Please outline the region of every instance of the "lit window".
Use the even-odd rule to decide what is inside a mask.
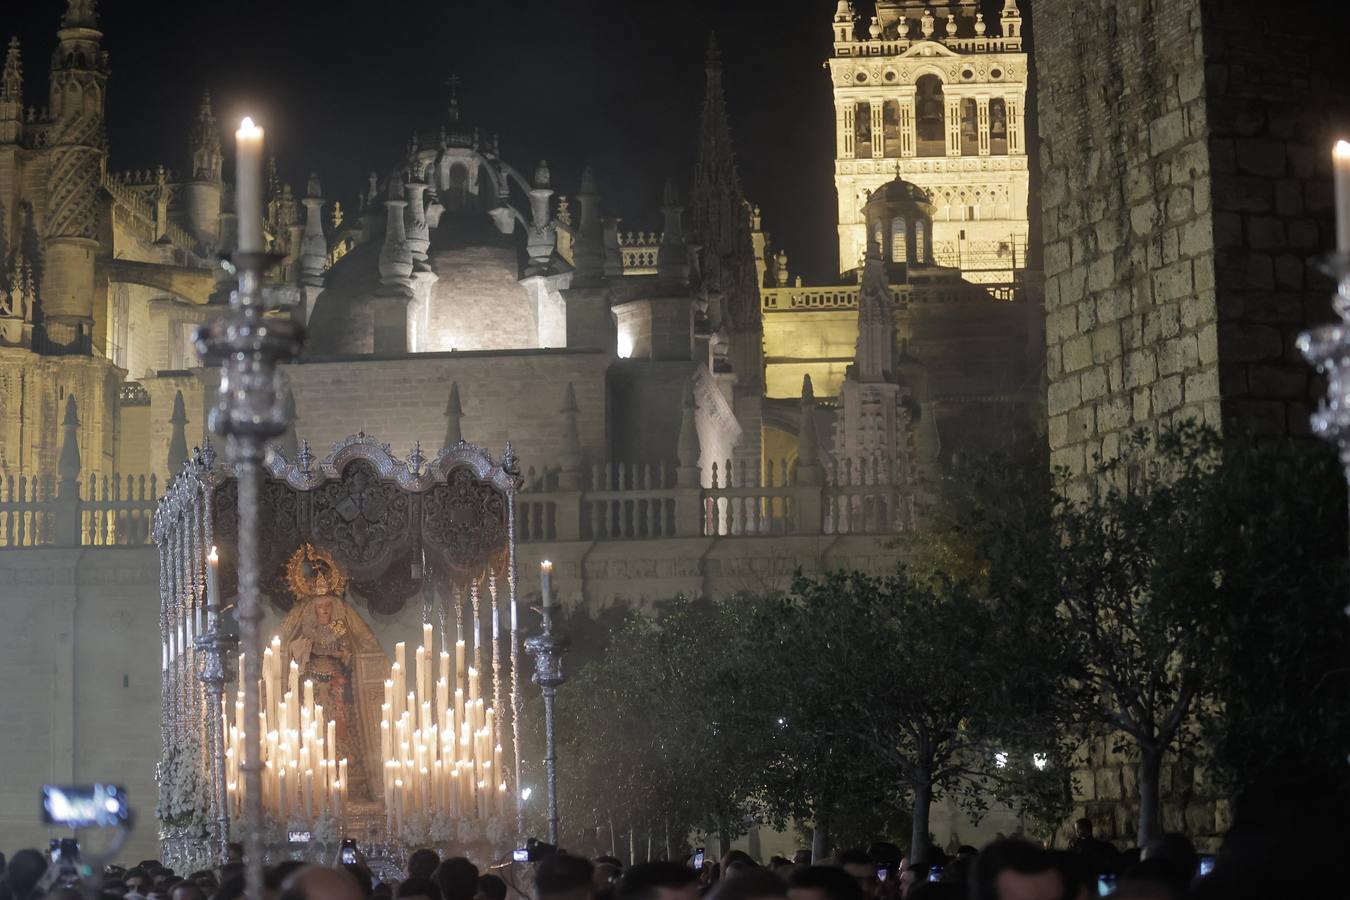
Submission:
[[[891,262],[899,263],[907,261],[907,246],[906,223],[904,217],[897,217],[892,220],[891,231]]]

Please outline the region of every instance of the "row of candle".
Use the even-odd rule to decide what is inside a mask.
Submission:
[[[340,820],[345,813],[349,792],[348,759],[338,757],[336,721],[324,718],[324,707],[315,702],[313,680],[300,681],[299,665],[292,659],[286,667],[286,679],[282,677],[283,666],[280,639],[276,636],[264,651],[261,707],[257,734],[262,735],[261,753],[263,768],[261,783],[263,807],[276,822],[311,825],[323,815]],[[233,721],[227,716],[222,699],[222,719],[226,732],[226,784],[233,811],[241,813],[244,791],[239,768],[249,730],[244,727],[244,704],[242,690],[236,697]],[[239,661],[243,672],[243,656]]]
[[[194,646],[196,638],[215,625],[215,617],[220,606],[218,583],[218,572],[219,558],[216,547],[212,546],[207,557],[206,595],[207,599],[205,610],[201,605],[194,605],[192,614],[183,617],[162,636],[162,671],[167,671],[178,656]]]
[[[428,818],[439,813],[451,816],[484,818],[504,812],[507,798],[496,714],[482,696],[480,673],[475,666],[467,665],[465,640],[456,640],[453,655],[444,646],[438,656],[435,652],[433,626],[424,623],[422,645],[415,648],[411,686],[408,682],[407,644],[397,643],[381,710],[381,742],[384,765],[384,793],[387,826],[394,834],[402,831],[405,819],[415,814]]]

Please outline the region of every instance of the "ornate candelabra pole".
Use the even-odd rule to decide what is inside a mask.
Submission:
[[[1316,327],[1300,334],[1296,345],[1303,356],[1327,377],[1327,395],[1311,418],[1312,430],[1317,436],[1335,443],[1350,485],[1350,254],[1338,252],[1326,257],[1321,268],[1335,280],[1336,288],[1331,305],[1341,321]]]
[[[238,650],[239,636],[227,630],[222,616],[218,597],[208,596],[208,613],[211,623],[206,632],[197,638],[196,645],[202,664],[197,677],[206,687],[209,700],[207,721],[210,749],[213,804],[215,808],[217,848],[221,862],[227,861],[230,832],[226,770],[224,723],[222,715],[222,701],[225,684],[233,679],[230,662]]]
[[[558,841],[558,817],[554,703],[557,688],[565,681],[562,666],[563,656],[569,643],[565,636],[554,631],[552,620],[551,576],[552,564],[545,560],[541,565],[542,611],[542,632],[526,641],[526,648],[535,658],[536,670],[532,680],[540,686],[544,704],[545,730],[545,760],[548,818],[548,842],[556,846]]]
[[[246,893],[254,900],[263,898],[263,855],[260,735],[256,733],[260,709],[259,683],[262,663],[259,539],[259,501],[266,441],[284,433],[287,416],[277,373],[278,362],[298,356],[303,340],[303,328],[289,317],[267,318],[262,284],[264,272],[280,258],[263,251],[262,233],[261,170],[263,131],[246,118],[236,134],[238,161],[236,205],[239,216],[239,250],[232,256],[232,267],[238,277],[238,289],[231,294],[228,313],[199,329],[195,344],[206,363],[217,362],[222,366],[218,402],[208,418],[212,431],[225,438],[226,460],[233,465],[238,487],[238,614],[245,662],[243,674],[244,718],[249,730],[241,763],[245,795],[242,819],[244,835]]]

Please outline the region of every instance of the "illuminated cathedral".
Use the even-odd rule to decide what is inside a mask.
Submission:
[[[602,173],[586,171],[577,184],[556,184],[545,161],[510,161],[511,151],[464,119],[457,97],[353,198],[326,197],[318,173],[301,186],[283,183],[272,167],[265,225],[268,248],[280,258],[268,287],[276,312],[307,325],[306,355],[284,373],[295,425],[276,449],[293,457],[303,441],[317,450],[360,430],[401,448],[464,439],[491,447],[510,442],[543,481],[564,462],[579,471],[676,466],[688,394],[693,397],[700,480],[769,484],[795,470],[806,393],[827,479],[847,470],[915,484],[957,452],[993,445],[1038,420],[1041,389],[1038,284],[1027,266],[1026,58],[1016,0],[992,23],[968,0],[936,10],[916,0],[881,0],[871,21],[858,21],[850,0],[840,0],[832,19],[833,53],[828,66],[836,105],[839,280],[832,285],[802,285],[740,184],[717,49],[709,46],[696,169],[672,178],[660,200],[661,231],[628,233],[606,209]],[[202,436],[216,373],[198,362],[193,334],[228,301],[231,274],[217,261],[231,250],[238,228],[211,96],[183,115],[182,140],[166,139],[163,166],[119,172],[103,126],[108,63],[93,2],[70,0],[61,18],[44,109],[25,108],[22,48],[10,42],[0,86],[0,476],[41,480],[55,472],[67,395],[76,397],[83,474],[168,477]]]

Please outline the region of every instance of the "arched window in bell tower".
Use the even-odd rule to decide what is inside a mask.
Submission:
[[[883,109],[884,157],[901,157],[901,143],[899,102],[895,100],[886,100]]]
[[[870,158],[872,154],[872,126],[871,105],[868,101],[858,102],[855,108],[854,128],[855,134],[855,148],[854,157],[859,158]]]
[[[922,264],[931,263],[928,254],[928,242],[926,238],[926,233],[931,227],[930,221],[925,218],[921,218],[916,221],[914,230],[915,242],[915,249],[914,258],[916,263]]]
[[[942,80],[937,76],[930,73],[920,77],[916,82],[915,119],[917,144],[916,149],[918,156],[945,156],[945,111]]]
[[[975,99],[963,99],[960,105],[961,112],[960,127],[960,151],[962,156],[973,156],[978,155],[979,149],[978,126],[978,105]]]
[[[989,106],[990,138],[990,153],[994,155],[1006,155],[1008,151],[1008,139],[1006,105],[1005,100],[1001,98],[990,99]]]
[[[890,258],[892,263],[903,263],[908,261],[906,220],[902,217],[894,217],[891,223],[891,235]]]

